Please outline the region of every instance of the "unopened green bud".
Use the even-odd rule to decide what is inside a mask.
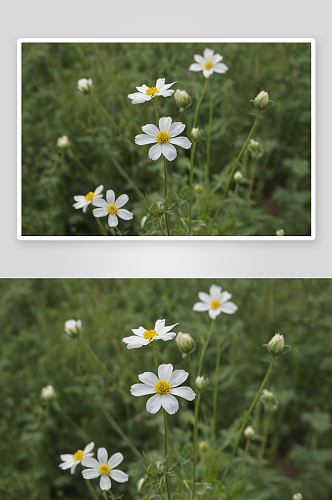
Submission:
[[[236,171],[234,174],[234,178],[235,182],[241,182],[242,178],[243,180],[243,175],[240,171]]]
[[[283,353],[285,346],[284,336],[277,333],[271,339],[266,346],[269,353],[274,356],[279,356]]]
[[[195,141],[199,140],[202,136],[202,131],[198,128],[193,128],[191,132],[192,139]]]
[[[176,341],[179,348],[182,353],[188,354],[194,350],[195,346],[195,342],[194,340],[189,333],[185,333],[179,332],[176,337]]]
[[[74,320],[72,319],[65,322],[65,332],[72,338],[78,338],[82,330],[82,324],[81,320]]]
[[[250,139],[248,146],[248,150],[249,150],[251,154],[257,158],[259,158],[263,155],[264,151],[260,143],[259,142],[252,139]]]
[[[301,493],[297,493],[293,495],[292,500],[303,500],[303,497]]]
[[[255,434],[255,431],[252,426],[247,426],[244,431],[245,438],[249,440],[252,439]]]
[[[85,95],[86,95],[90,94],[93,87],[93,84],[92,79],[89,79],[83,78],[78,81],[78,90]]]
[[[274,411],[278,408],[279,404],[279,402],[275,395],[271,392],[265,389],[264,389],[260,397],[260,400],[266,410],[270,411]]]
[[[207,451],[208,451],[209,447],[209,444],[207,442],[203,441],[202,440],[199,444],[199,449],[204,452]]]
[[[140,478],[137,483],[137,488],[138,492],[140,492],[142,488],[143,484],[145,480],[144,477],[142,478]]]
[[[189,94],[184,90],[178,90],[180,89],[176,90],[174,95],[176,102],[177,103],[179,107],[184,109],[190,106],[191,102],[191,98]]]
[[[203,187],[199,184],[195,185],[195,189],[194,187],[195,192],[199,194],[203,192]]]
[[[254,106],[259,110],[264,110],[268,107],[269,103],[269,96],[268,92],[264,91],[261,91],[256,97],[253,101]]]
[[[285,236],[285,231],[282,229],[278,229],[276,232],[276,236]]]
[[[202,376],[197,376],[195,382],[195,386],[198,391],[203,391],[207,386],[207,380]]]

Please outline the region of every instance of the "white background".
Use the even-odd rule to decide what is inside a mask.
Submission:
[[[1,196],[1,243],[0,277],[217,277],[314,277],[332,277],[331,244],[331,207],[332,165],[330,152],[332,147],[332,97],[331,18],[332,2],[320,0],[312,1],[291,0],[239,1],[154,0],[98,1],[68,0],[18,1],[1,1],[1,45],[1,108],[0,122],[1,156],[0,182]],[[157,241],[17,241],[16,233],[16,40],[28,37],[98,37],[102,38],[123,37],[213,37],[217,38],[240,37],[316,38],[317,47],[317,138],[316,241],[286,241],[281,238],[271,241]]]

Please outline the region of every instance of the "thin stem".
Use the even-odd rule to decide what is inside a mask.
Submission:
[[[189,122],[186,108],[184,108],[184,114],[187,127],[187,133],[189,137],[190,140],[192,140],[191,135],[191,129],[190,124]]]
[[[190,169],[189,186],[190,197],[189,200],[189,230],[188,234],[190,235],[191,233],[191,229],[192,215],[191,217],[192,210],[192,206],[193,186],[193,177],[194,161],[196,146],[196,142],[195,140],[191,149],[191,165]]]
[[[239,479],[240,479],[245,462],[248,455],[250,444],[250,439],[248,439],[246,443],[245,449],[241,463],[241,465],[238,471],[235,482],[235,488],[237,487]]]
[[[276,358],[277,357],[273,356],[271,363],[259,390],[257,394],[246,415],[242,425],[236,442],[234,448],[232,455],[230,459],[227,467],[222,477],[221,481],[221,485],[222,485],[228,473],[235,455],[241,438],[245,427],[250,415],[254,408],[260,396],[269,377],[272,370],[272,368]]]
[[[194,499],[195,495],[196,469],[197,453],[197,449],[198,427],[198,419],[200,402],[201,396],[201,392],[199,392],[196,400],[195,401],[195,417],[194,421],[193,440],[194,453],[193,460],[193,492],[192,499]]]
[[[92,99],[97,105],[110,122],[115,129],[117,129],[117,130],[122,137],[123,139],[123,133],[121,129],[118,124],[114,121],[105,109],[92,93],[90,93],[90,96]]]
[[[213,411],[212,426],[212,430],[213,442],[215,442],[216,436],[216,420],[217,408],[218,386],[219,373],[220,359],[220,336],[219,319],[219,315],[217,318],[217,354],[216,358],[215,377],[214,387],[213,400]]]
[[[206,350],[209,343],[210,339],[213,329],[214,324],[214,320],[212,320],[211,323],[210,329],[205,343],[203,347],[200,359],[200,361],[197,376],[201,376],[203,362]]]
[[[235,190],[234,191],[231,204],[227,213],[225,221],[221,231],[222,234],[223,232],[223,231],[227,229],[227,225],[233,208],[236,197],[237,197],[239,185],[239,182],[236,182]]]
[[[118,161],[109,151],[107,151],[109,156],[111,159],[114,165],[121,175],[126,179],[129,184],[131,184],[138,195],[145,200],[145,196],[144,195],[139,189],[136,185],[135,183],[128,175]]]
[[[271,412],[269,410],[266,415],[265,413],[264,426],[264,434],[262,443],[261,447],[259,460],[262,461],[264,457],[266,446],[268,433],[270,420],[271,416]]]
[[[94,359],[106,375],[111,378],[112,381],[115,382],[113,375],[110,373],[100,360],[98,356],[96,354],[90,347],[83,339],[80,335],[78,338],[83,345],[89,352]]]
[[[167,235],[170,236],[170,232],[169,225],[168,216],[167,209],[168,211],[167,194],[167,170],[166,159],[164,156],[164,169],[165,187],[165,219],[166,223]]]
[[[247,201],[249,202],[251,197],[254,181],[255,176],[256,164],[257,160],[255,159],[252,160],[251,171],[251,178],[248,191],[247,197]]]
[[[108,235],[104,227],[101,222],[99,217],[95,217],[97,224],[103,236],[108,236]]]
[[[87,486],[87,488],[88,488],[92,498],[95,500],[99,500],[97,495],[90,482],[90,480],[84,479]]]
[[[159,127],[159,118],[157,109],[156,98],[154,98],[156,97],[152,98],[152,100],[155,110],[157,121],[157,127]]]
[[[208,130],[207,147],[206,166],[205,170],[206,182],[206,186],[208,186],[209,182],[209,172],[210,154],[211,134],[212,125],[213,113],[213,105],[212,84],[212,74],[209,78],[210,86],[210,108],[209,119]]]
[[[202,101],[206,90],[208,79],[206,79],[205,82],[202,93],[197,105],[194,119],[193,128],[196,128],[198,116],[198,114],[200,107]]]
[[[187,354],[187,360],[189,368],[190,378],[191,376],[193,385],[195,384],[195,380],[196,380],[194,375],[191,363],[190,356],[191,355]]]
[[[156,356],[155,347],[155,343],[153,340],[150,344],[150,346],[152,350],[154,358],[155,365],[156,369],[156,373],[158,376],[158,365]]]
[[[167,410],[163,409],[164,417],[164,423],[165,443],[165,470],[166,468],[165,474],[166,488],[167,492],[168,500],[171,500],[169,484],[168,471],[168,459],[167,440],[167,418],[166,411]]]
[[[240,152],[232,168],[226,188],[223,195],[219,206],[215,214],[214,219],[215,220],[219,213],[222,207],[224,200],[226,196],[236,168],[245,150],[254,131],[257,125],[260,116],[262,112],[263,111],[259,110],[254,123],[245,143]]]
[[[111,230],[114,237],[115,237],[115,231],[113,226],[111,229]]]

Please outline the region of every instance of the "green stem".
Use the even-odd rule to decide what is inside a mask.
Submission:
[[[236,182],[235,190],[234,191],[231,204],[227,213],[225,221],[221,230],[222,235],[224,231],[225,230],[227,229],[227,225],[234,205],[234,203],[238,193],[239,184],[240,183]]]
[[[239,479],[240,479],[245,462],[248,455],[250,444],[250,439],[248,439],[246,443],[245,449],[241,463],[241,465],[237,474],[235,482],[235,488],[237,487]]]
[[[105,109],[92,93],[90,93],[90,95],[92,99],[97,105],[110,122],[115,129],[117,129],[117,130],[123,139],[123,133],[121,129],[117,124],[111,117]]]
[[[92,498],[95,500],[99,500],[97,495],[90,482],[90,480],[84,479],[87,486],[87,488],[88,488]]]
[[[79,166],[79,167],[84,169],[87,173],[91,174],[91,173],[87,167],[78,159],[71,149],[70,148],[67,152],[68,156],[74,160]]]
[[[112,161],[114,165],[121,175],[126,179],[129,184],[131,184],[138,195],[145,200],[145,196],[144,195],[139,189],[136,185],[134,181],[130,178],[123,168],[114,156],[108,151],[108,154]]]
[[[151,348],[153,353],[154,359],[156,370],[156,374],[158,377],[158,365],[156,356],[155,347],[155,342],[153,341],[149,344]]]
[[[226,196],[236,168],[245,150],[254,131],[257,125],[260,116],[262,112],[263,111],[259,110],[254,123],[245,143],[241,150],[239,155],[236,160],[232,168],[226,188],[223,195],[219,206],[215,214],[214,219],[215,220],[219,213],[222,207],[224,200]]]
[[[217,354],[216,358],[215,379],[214,385],[213,402],[213,411],[212,426],[212,430],[213,442],[215,442],[216,438],[216,422],[217,408],[218,386],[219,373],[220,359],[220,337],[219,320],[219,316],[217,316]]]
[[[154,98],[156,97],[152,98],[152,100],[155,110],[157,121],[157,126],[159,129],[159,118],[157,109],[156,98]]]
[[[111,382],[115,382],[115,380],[113,376],[107,369],[100,360],[98,356],[96,354],[90,347],[83,339],[80,335],[79,337],[78,337],[83,346],[87,349],[96,362],[107,376],[113,381]]]
[[[199,100],[197,105],[194,119],[193,128],[196,128],[198,116],[198,114],[201,104],[202,101],[206,90],[208,79],[205,79],[205,83],[203,89],[202,94]]]
[[[254,181],[255,176],[256,164],[256,159],[254,159],[253,161],[252,159],[251,172],[251,178],[248,191],[247,197],[247,201],[249,202],[251,197]]]
[[[170,489],[169,485],[168,470],[168,459],[167,440],[167,418],[166,411],[167,410],[163,409],[164,415],[164,423],[165,443],[165,470],[166,468],[165,475],[166,488],[167,492],[168,500],[171,500]]]
[[[277,357],[273,356],[271,363],[259,390],[257,394],[246,415],[242,425],[236,442],[234,448],[232,455],[230,459],[227,467],[222,477],[221,481],[221,485],[222,485],[228,473],[235,455],[241,438],[246,425],[250,415],[254,408],[259,398],[270,375],[274,363],[276,358]]]
[[[186,108],[184,108],[184,114],[187,127],[187,133],[190,140],[192,141],[191,134],[191,129],[190,124],[189,122]]]
[[[209,181],[209,171],[210,155],[211,135],[212,124],[213,114],[213,105],[212,84],[212,74],[208,79],[210,83],[210,106],[209,121],[208,128],[207,149],[206,166],[205,170],[206,182],[206,187],[208,187]]]
[[[195,380],[196,380],[194,375],[191,363],[190,356],[191,355],[187,354],[187,360],[189,368],[190,378],[191,376],[193,385],[195,384]]]
[[[115,231],[113,226],[111,229],[111,230],[114,237],[115,237]]]
[[[271,412],[269,411],[265,414],[264,425],[264,433],[260,454],[259,460],[261,461],[263,460],[266,447],[268,433],[271,414]]]
[[[108,235],[104,227],[101,222],[99,217],[95,217],[97,224],[103,236],[108,236]]]
[[[213,329],[214,324],[214,320],[212,320],[211,323],[210,329],[205,343],[203,347],[200,359],[198,371],[197,376],[201,376],[202,369],[203,363],[204,358],[206,350],[210,340]]]
[[[194,451],[193,458],[193,490],[192,499],[194,499],[195,495],[196,472],[197,450],[198,427],[198,419],[200,402],[201,396],[201,392],[199,392],[196,400],[195,401],[195,417],[194,421],[193,442]]]
[[[170,236],[170,232],[169,225],[168,216],[167,209],[168,211],[167,194],[167,170],[166,159],[164,156],[164,169],[165,187],[165,219],[166,223],[167,235]]]
[[[190,236],[191,232],[191,227],[192,217],[191,212],[192,214],[192,207],[193,187],[193,177],[194,161],[196,146],[196,142],[195,140],[191,149],[191,165],[190,169],[189,186],[190,195],[189,202],[189,231],[188,233]]]

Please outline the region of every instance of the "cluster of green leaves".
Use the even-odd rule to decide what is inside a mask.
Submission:
[[[193,312],[192,307],[200,290],[206,291],[213,282],[229,291],[239,308],[234,316],[221,315],[220,322],[222,340],[216,442],[211,437],[212,393],[216,352],[216,337],[214,332],[205,356],[202,374],[211,381],[202,395],[199,425],[199,442],[205,441],[210,449],[198,451],[197,492],[204,499],[290,500],[293,493],[300,491],[308,498],[330,500],[332,492],[330,469],[332,460],[331,415],[332,352],[330,340],[332,325],[330,302],[332,289],[332,280],[300,279],[227,279],[221,280],[179,279],[1,279],[0,284],[0,328],[1,332],[0,385],[0,452],[1,456],[0,495],[4,500],[45,500],[86,498],[88,494],[78,466],[74,475],[59,469],[60,453],[73,453],[91,441],[113,453],[120,451],[126,456],[121,468],[131,476],[127,484],[113,483],[112,491],[118,499],[122,494],[139,500],[157,497],[164,477],[163,420],[162,411],[153,416],[145,411],[146,398],[130,396],[130,386],[138,381],[137,374],[155,369],[150,347],[128,350],[121,339],[141,325],[150,330],[157,319],[166,318],[166,324],[180,323],[174,331],[189,332],[196,341],[196,351],[191,355],[193,370],[197,372],[200,352],[210,326],[208,314]],[[256,431],[242,477],[236,486],[235,479],[243,454],[245,443],[243,438],[224,487],[218,487],[241,424],[241,418],[249,407],[265,375],[270,358],[262,345],[277,332],[283,333],[292,351],[276,361],[267,388],[277,395],[280,405],[271,417],[264,460],[260,456],[266,415],[260,402],[249,422]],[[180,410],[173,416],[168,415],[170,484],[174,498],[189,500],[192,483],[192,456],[193,404],[180,398]],[[64,322],[70,318],[82,319],[85,339],[116,380],[115,385],[80,343],[64,334]],[[156,344],[158,363],[172,363],[175,369],[189,369],[173,340]],[[130,438],[137,449],[144,452],[147,461],[139,460],[126,441],[119,436],[110,425],[110,415]],[[51,405],[44,404],[40,397],[41,388],[51,383],[58,395]],[[146,477],[141,492],[137,491],[136,483],[140,477]],[[98,488],[97,479],[92,484]]]
[[[123,235],[160,235],[163,224],[164,182],[163,160],[151,161],[148,157],[148,146],[135,146],[134,139],[144,124],[157,122],[152,103],[133,105],[127,95],[144,83],[153,87],[157,79],[165,76],[167,84],[177,80],[173,88],[186,89],[192,97],[192,106],[187,110],[190,124],[205,81],[202,74],[188,71],[195,53],[202,54],[207,44],[197,43],[176,44],[172,43],[25,43],[22,47],[22,152],[23,156],[22,191],[23,196],[22,235],[99,235],[98,227],[89,209],[87,214],[73,208],[74,196],[87,193],[101,184],[118,194],[127,193],[130,198],[127,208],[135,214],[132,221],[119,221]],[[310,235],[311,102],[310,43],[213,43],[208,46],[223,55],[228,72],[222,75],[213,74],[212,85],[214,102],[209,187],[205,182],[206,143],[209,114],[209,94],[207,90],[201,106],[197,126],[203,130],[203,137],[197,144],[194,171],[194,184],[202,184],[203,193],[194,193],[192,218],[194,235],[274,235],[277,229],[284,228],[286,235]],[[265,153],[258,163],[251,199],[247,200],[253,160],[248,153],[239,166],[244,175],[229,221],[226,217],[233,198],[234,182],[230,187],[221,212],[215,221],[213,217],[219,205],[235,160],[247,137],[255,118],[255,109],[249,101],[263,88],[277,105],[262,114],[253,137],[262,144]],[[177,160],[168,163],[168,205],[171,209],[170,224],[172,234],[187,235],[188,229],[190,150],[179,148]],[[104,114],[88,96],[84,96],[76,89],[79,78],[92,78],[96,96],[123,132],[121,136],[112,127]],[[186,122],[174,99],[159,97],[157,101],[159,116],[171,116],[174,121]],[[145,202],[115,168],[117,161],[149,199]],[[67,134],[72,148],[63,154],[57,150],[56,140]],[[142,229],[140,221],[145,215],[147,219]]]

